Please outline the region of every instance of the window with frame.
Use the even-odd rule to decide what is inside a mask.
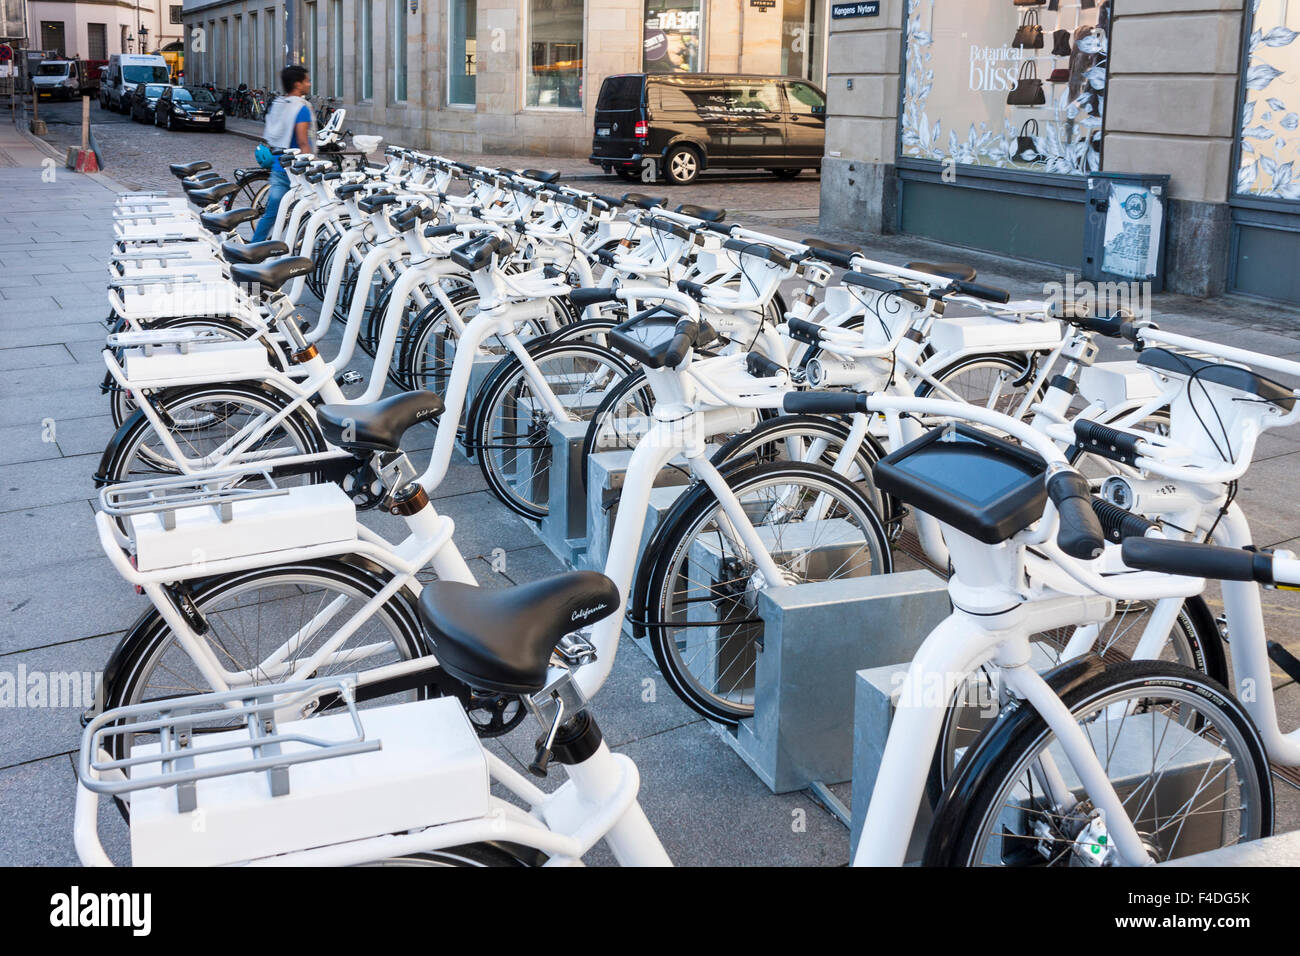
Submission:
[[[1250,198],[1300,200],[1300,104],[1300,93],[1296,81],[1300,67],[1300,4],[1290,4],[1284,0],[1256,0],[1252,8],[1248,7],[1249,30],[1246,42],[1235,189],[1238,195]]]
[[[477,0],[449,0],[448,104],[472,106],[476,104]]]
[[[247,81],[252,88],[258,86],[258,79],[262,74],[258,64],[258,59],[261,54],[261,44],[259,28],[259,17],[257,12],[250,12],[248,23],[249,37],[248,48],[249,52]]]
[[[342,98],[344,94],[343,71],[343,31],[342,0],[331,0],[331,18],[330,31],[331,37],[330,62],[332,77],[332,93],[337,98]]]
[[[1102,133],[1107,86],[1112,0],[1100,0],[1086,7],[1076,3],[1044,4],[972,3],[967,0],[909,0],[906,8],[903,89],[898,141],[901,158],[1081,177],[1102,168]]]
[[[65,54],[64,50],[65,40],[65,25],[63,21],[42,21],[40,25],[42,50],[52,51],[62,58]]]
[[[701,69],[702,7],[701,0],[645,0],[642,64],[642,71],[659,73],[696,72]]]
[[[525,106],[532,108],[582,109],[584,66],[584,0],[528,0],[528,59],[525,65]]]
[[[368,100],[373,98],[373,0],[359,0],[360,39],[359,44],[359,81],[360,99]]]
[[[88,58],[92,60],[108,60],[107,43],[107,25],[103,23],[88,23]]]
[[[407,39],[406,0],[392,0],[391,14],[393,22],[392,27],[393,96],[395,102],[404,102],[407,98]]]
[[[278,77],[279,57],[276,44],[276,30],[277,16],[274,8],[266,8],[265,15],[266,28],[265,33],[266,51],[264,69],[264,85],[269,93],[278,90]]]
[[[319,30],[317,3],[309,3],[307,7],[306,67],[313,83],[317,80],[318,72],[317,68],[318,62],[318,28]]]

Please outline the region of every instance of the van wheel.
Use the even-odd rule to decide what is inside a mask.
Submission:
[[[777,168],[770,170],[777,178],[785,180],[790,180],[795,178],[803,171],[799,168]]]
[[[694,181],[699,174],[701,163],[699,153],[691,146],[679,146],[670,150],[664,162],[663,178],[672,184],[685,185]]]

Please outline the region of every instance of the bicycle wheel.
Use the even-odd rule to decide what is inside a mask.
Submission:
[[[960,760],[977,737],[994,718],[999,704],[989,672],[982,670],[971,678],[948,709],[927,784],[927,792],[933,805],[938,803]],[[1215,617],[1201,596],[1187,598],[1179,609],[1158,660],[1187,667],[1223,684],[1230,683],[1230,678],[1223,641]],[[1114,617],[1102,627],[1093,648],[1093,653],[1108,663],[1117,663],[1131,659],[1155,605],[1147,602],[1123,602],[1118,605]],[[1060,629],[1034,636],[1041,663],[1054,667],[1061,662],[1060,655],[1074,634],[1073,629]]]
[[[723,463],[752,457],[762,462],[792,461],[816,463],[831,469],[844,452],[850,427],[842,420],[809,415],[782,415],[762,422],[749,431],[733,437],[721,446],[711,459],[716,466],[722,467]],[[883,455],[883,449],[869,438],[853,451],[853,464],[844,476],[859,486],[885,521],[890,522],[896,509],[875,486],[871,468]]]
[[[1132,661],[1109,667],[1061,693],[1062,700],[1083,729],[1151,857],[1159,862],[1271,835],[1274,821],[1272,785],[1263,744],[1247,712],[1220,683],[1187,668],[1156,661]],[[927,865],[1101,865],[1121,863],[1093,802],[1081,785],[1055,734],[1032,707],[1020,705],[1008,710],[978,741],[936,813],[923,859]],[[1055,775],[1065,789],[1048,796],[1042,781]]]
[[[458,322],[462,324],[477,315],[478,293],[471,288],[460,287],[447,292],[447,297],[458,317],[453,321],[446,306],[435,298],[411,320],[411,328],[402,341],[397,364],[399,375],[407,389],[427,389],[445,397],[459,339]],[[495,338],[482,346],[487,352],[504,352],[504,344]]]
[[[525,853],[537,857],[537,862],[526,862],[517,854],[490,843],[478,843],[390,858],[372,863],[366,866],[423,867],[523,867],[533,865],[541,866],[545,861],[545,855],[530,848],[518,848]]]
[[[242,438],[247,440],[264,423],[282,412],[290,402],[284,395],[266,386],[247,384],[213,385],[176,388],[150,396],[178,449],[195,464],[216,458]],[[158,432],[140,409],[135,410],[114,435],[102,456],[97,482],[107,484],[180,472]],[[270,461],[278,457],[324,451],[327,446],[317,424],[306,409],[299,407],[246,446],[245,461]],[[313,469],[300,477],[308,482],[320,479],[320,472]]]
[[[502,360],[477,397],[471,424],[477,460],[491,489],[510,509],[530,520],[540,521],[548,512],[550,455],[549,424],[554,420],[548,402],[554,397],[573,421],[589,419],[607,393],[632,370],[620,354],[589,342],[544,343],[528,351],[542,381],[536,381],[514,355]]]
[[[633,617],[636,636],[648,634],[659,669],[682,699],[704,716],[728,725],[753,714],[757,657],[764,629],[757,612],[758,593],[779,583],[766,581],[711,490],[702,481],[684,494],[666,518],[647,550],[634,592]],[[886,533],[871,501],[852,483],[817,464],[782,462],[740,468],[726,474],[727,482],[786,579],[777,586],[888,573],[893,566]]]
[[[632,450],[649,424],[654,402],[654,396],[643,369],[637,368],[608,392],[590,419],[584,438],[582,459],[585,463],[594,453],[621,450]],[[584,488],[588,479],[587,470],[584,466],[582,477]]]
[[[1022,357],[997,354],[971,356],[957,361],[936,372],[933,377],[943,387],[924,381],[917,389],[917,396],[960,401],[1006,414],[1014,414],[1025,398],[1032,381],[1032,368]]]
[[[173,588],[188,617],[207,626],[200,637],[234,686],[257,686],[285,681],[299,663],[308,660],[390,581],[390,573],[369,562],[329,558],[220,575]],[[213,691],[211,686],[165,620],[153,608],[138,620],[116,649],[104,677],[105,709]],[[400,594],[383,603],[311,675],[317,677],[351,673],[428,654],[417,617],[408,599]],[[432,696],[431,685],[421,685],[381,698],[386,704]],[[283,661],[275,664],[273,654],[283,647]],[[136,734],[133,743],[149,739]]]

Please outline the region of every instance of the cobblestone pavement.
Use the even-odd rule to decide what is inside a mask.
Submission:
[[[615,176],[607,176],[581,158],[550,158],[526,155],[481,155],[461,154],[451,157],[462,161],[514,168],[536,167],[561,170],[565,178],[585,189],[617,195],[633,190],[668,196],[673,202],[721,207],[732,212],[745,212],[760,219],[816,219],[820,178],[808,172],[791,182],[780,181],[765,171],[753,173],[716,172],[704,174],[695,185],[674,187],[658,183],[629,183]],[[234,167],[252,165],[254,144],[248,137],[260,134],[262,124],[245,120],[230,120],[230,131],[223,134],[200,131],[167,131],[100,108],[92,101],[91,119],[96,145],[109,175],[133,189],[161,189],[179,193],[179,188],[166,169],[167,163],[202,159],[211,162],[216,170],[228,174]],[[41,115],[48,125],[48,141],[61,148],[80,145],[80,103],[42,104]]]

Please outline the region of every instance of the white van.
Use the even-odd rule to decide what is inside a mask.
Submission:
[[[100,94],[101,105],[122,113],[128,112],[130,95],[139,83],[170,83],[170,72],[166,60],[159,54],[112,54],[109,59],[107,77]]]
[[[82,63],[76,60],[43,60],[31,78],[32,85],[41,96],[49,96],[56,99],[71,99],[80,95],[85,84],[82,74]]]

